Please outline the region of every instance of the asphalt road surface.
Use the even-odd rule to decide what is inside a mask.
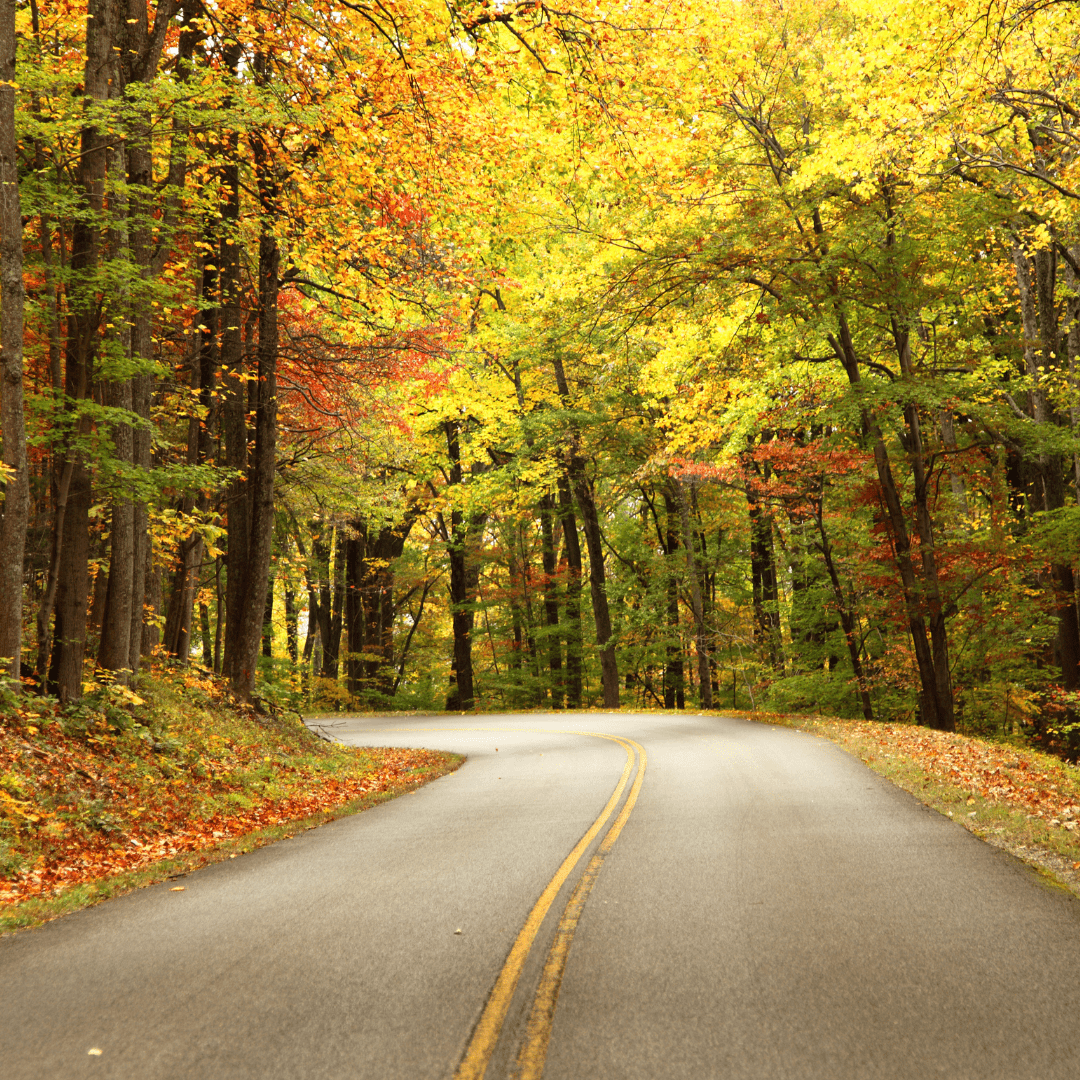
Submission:
[[[179,893],[167,882],[0,941],[0,1078],[397,1080],[538,1077],[559,1080],[966,1078],[1080,1078],[1080,902],[879,778],[830,743],[792,730],[697,715],[560,714],[343,720],[325,726],[348,743],[449,748],[469,755],[461,770],[395,801],[187,876]]]

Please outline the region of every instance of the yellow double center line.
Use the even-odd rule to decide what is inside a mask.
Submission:
[[[594,736],[616,742],[626,750],[627,760],[618,784],[599,816],[562,863],[533,907],[506,960],[455,1075],[455,1080],[482,1080],[498,1040],[524,966],[540,928],[556,896],[618,804],[633,771],[635,749],[638,756],[638,770],[625,804],[599,846],[564,909],[542,973],[527,1026],[525,1040],[517,1058],[517,1071],[522,1080],[538,1080],[542,1075],[560,986],[573,936],[584,905],[606,857],[620,834],[636,802],[644,778],[646,755],[644,748],[635,741],[603,733],[587,732],[543,732]]]

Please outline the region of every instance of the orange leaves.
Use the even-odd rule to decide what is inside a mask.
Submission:
[[[297,722],[253,716],[250,709],[225,705],[214,679],[189,670],[147,676],[139,694],[124,698],[128,717],[93,712],[88,698],[74,710],[56,715],[50,705],[28,697],[16,712],[0,718],[0,904],[53,895],[68,888],[147,868],[172,857],[209,850],[252,833],[336,810],[359,798],[408,790],[451,768],[453,758],[442,753],[399,749],[352,749],[319,741]]]
[[[194,799],[208,788],[221,789],[222,782],[190,776],[158,787],[154,804],[134,822],[132,811],[145,808],[126,805],[130,788],[118,769],[109,772],[103,794],[110,806],[98,816],[106,826],[109,809],[120,827],[53,837],[47,855],[6,881],[0,879],[0,902],[16,902],[146,867],[180,853],[204,851],[263,828],[280,825],[336,809],[355,799],[418,785],[446,768],[447,757],[436,752],[398,749],[362,750],[353,772],[328,776],[309,766],[305,773],[290,779],[290,790],[282,796],[252,797],[204,818],[190,812]]]
[[[968,738],[962,735],[900,725],[859,725],[862,734],[884,754],[897,751],[919,762],[929,776],[946,782],[991,802],[1007,805],[1071,830],[1080,826],[1080,786],[1064,765],[1046,760],[1027,751]]]

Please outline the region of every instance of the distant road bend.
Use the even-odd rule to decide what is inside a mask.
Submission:
[[[0,941],[0,1077],[32,1078],[432,1080],[700,1080],[908,1080],[935,1078],[1074,1080],[1080,1076],[1080,902],[893,787],[832,744],[800,732],[699,715],[564,714],[340,719],[322,726],[352,744],[426,746],[468,754],[460,771],[374,809],[189,875],[180,893],[165,883]]]

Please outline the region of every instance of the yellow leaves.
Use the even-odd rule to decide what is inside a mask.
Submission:
[[[1052,247],[1054,242],[1049,227],[1044,223],[1038,223],[1031,231],[1029,235],[1029,247],[1031,251],[1042,250]]]
[[[38,823],[41,819],[41,815],[34,812],[34,804],[28,800],[17,799],[0,785],[0,818],[6,819],[12,822],[17,826]]]
[[[117,683],[113,690],[114,694],[130,704],[137,706],[142,706],[146,704],[145,700],[127,687]]]

